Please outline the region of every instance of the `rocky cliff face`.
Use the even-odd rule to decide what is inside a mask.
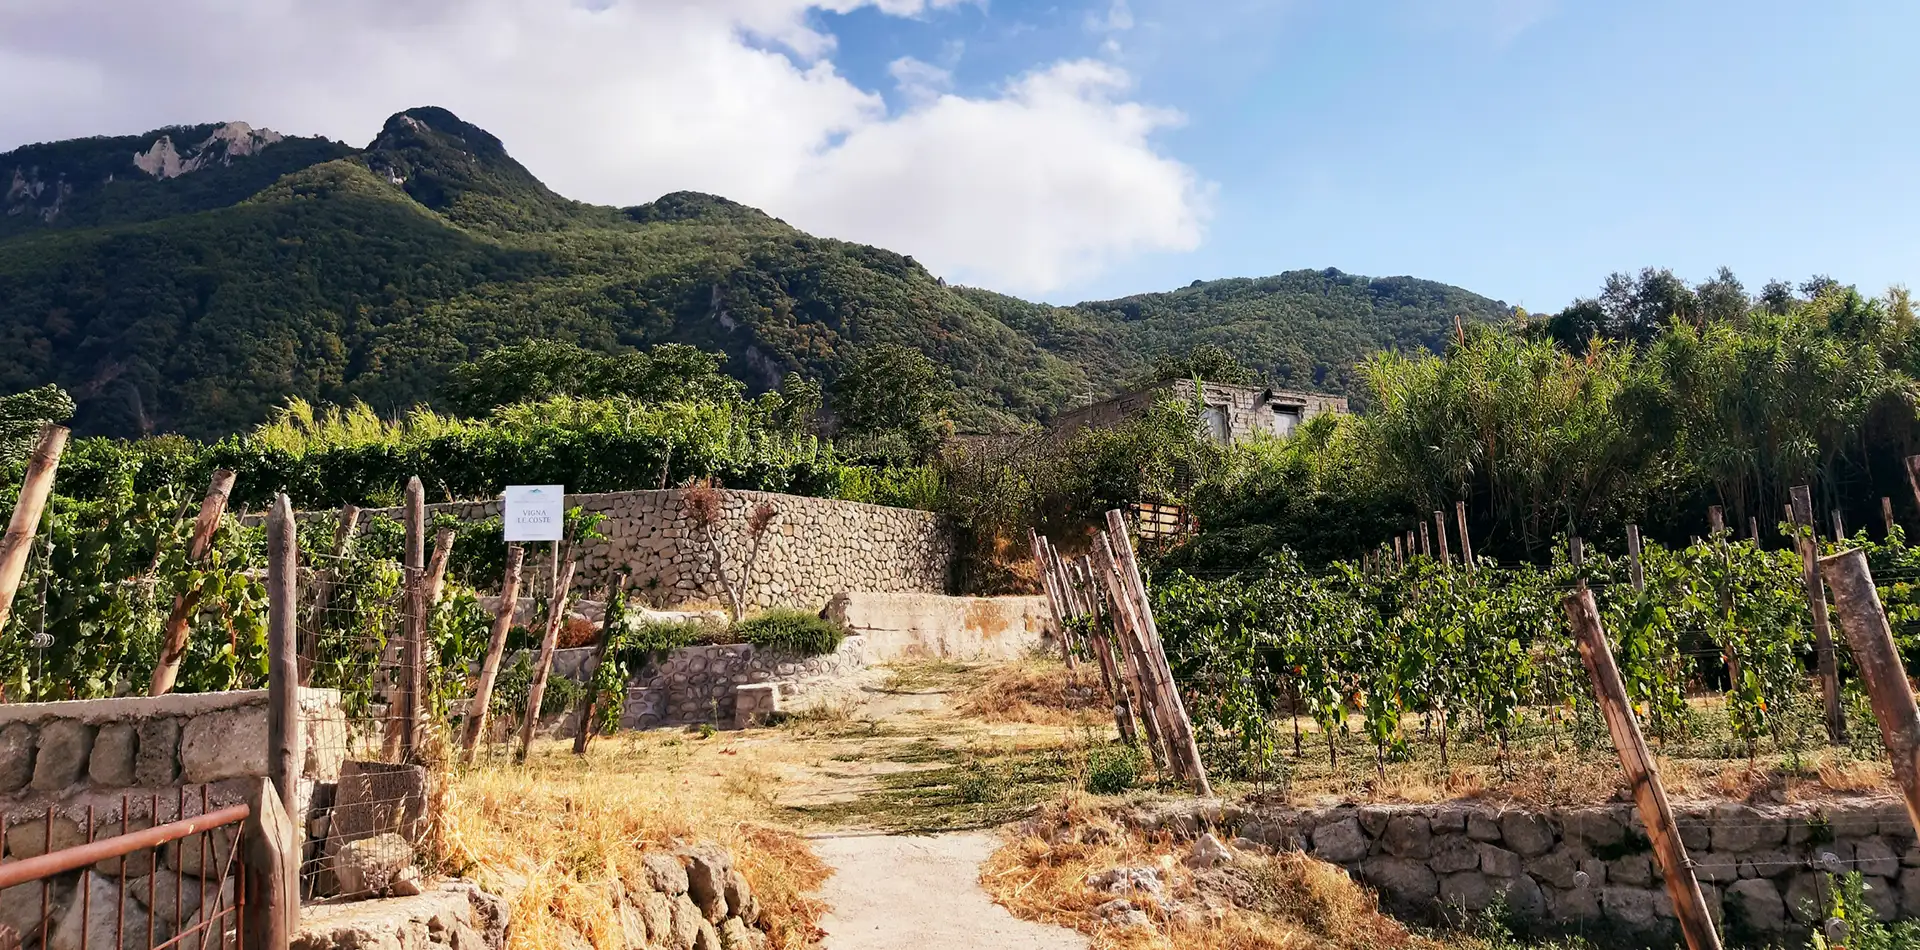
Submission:
[[[284,136],[270,130],[255,130],[245,122],[231,122],[218,127],[204,140],[188,145],[184,153],[176,147],[170,135],[161,134],[147,150],[132,155],[133,166],[155,178],[174,178],[214,165],[230,165],[234,159],[247,157],[283,140]]]

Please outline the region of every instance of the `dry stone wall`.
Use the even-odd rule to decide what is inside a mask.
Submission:
[[[1140,826],[1192,838],[1209,829],[1270,848],[1305,851],[1340,866],[1380,892],[1383,906],[1401,916],[1423,921],[1477,912],[1499,903],[1515,922],[1536,933],[1582,933],[1607,945],[1674,946],[1679,937],[1673,911],[1636,809],[1626,804],[1564,809],[1533,809],[1464,802],[1418,805],[1344,806],[1324,809],[1256,808],[1202,802],[1179,804],[1130,816]],[[1828,873],[1861,872],[1870,886],[1865,895],[1882,920],[1920,918],[1920,850],[1904,805],[1896,798],[1866,798],[1814,804],[1756,806],[1731,802],[1676,803],[1676,820],[1710,908],[1730,946],[1799,945],[1829,904]]]
[[[765,716],[802,699],[813,689],[839,684],[868,666],[866,641],[860,636],[848,636],[835,652],[809,657],[742,644],[685,647],[662,656],[642,670],[630,684],[621,726],[642,729],[706,723],[725,728],[749,725],[741,718],[740,696],[748,696],[748,716]]]
[[[944,519],[933,513],[835,500],[763,492],[727,491],[720,533],[730,576],[738,579],[751,547],[746,524],[752,510],[764,502],[778,512],[758,555],[746,598],[751,608],[790,607],[820,609],[833,595],[849,591],[945,593],[955,553],[950,530]],[[598,528],[608,538],[585,547],[574,586],[587,591],[601,590],[613,570],[630,571],[639,592],[661,607],[726,602],[725,592],[712,566],[709,542],[688,520],[682,489],[569,495],[567,505],[606,516]],[[430,505],[430,513],[450,513],[467,521],[499,517],[503,505],[497,500]],[[538,551],[531,553],[533,576],[545,576]],[[373,513],[397,518],[399,509],[382,509]]]

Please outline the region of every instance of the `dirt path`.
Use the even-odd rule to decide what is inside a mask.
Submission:
[[[1018,920],[991,900],[979,885],[980,866],[999,844],[992,832],[959,832],[933,836],[857,835],[825,835],[812,839],[816,853],[836,870],[821,893],[832,909],[820,924],[826,933],[825,950],[1083,950],[1089,945],[1082,935],[1062,928]]]

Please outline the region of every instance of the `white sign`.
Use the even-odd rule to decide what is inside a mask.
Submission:
[[[505,489],[503,515],[505,542],[536,541],[559,541],[563,539],[565,511],[565,489],[559,485],[539,486],[509,486]]]

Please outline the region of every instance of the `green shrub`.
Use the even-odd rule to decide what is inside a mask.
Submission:
[[[1090,793],[1102,795],[1118,794],[1133,788],[1138,782],[1142,763],[1138,749],[1123,744],[1090,750],[1088,758],[1086,789]]]
[[[845,627],[803,610],[791,609],[775,609],[735,625],[732,632],[735,639],[761,647],[783,650],[803,655],[819,655],[831,653],[838,649],[846,635]]]

